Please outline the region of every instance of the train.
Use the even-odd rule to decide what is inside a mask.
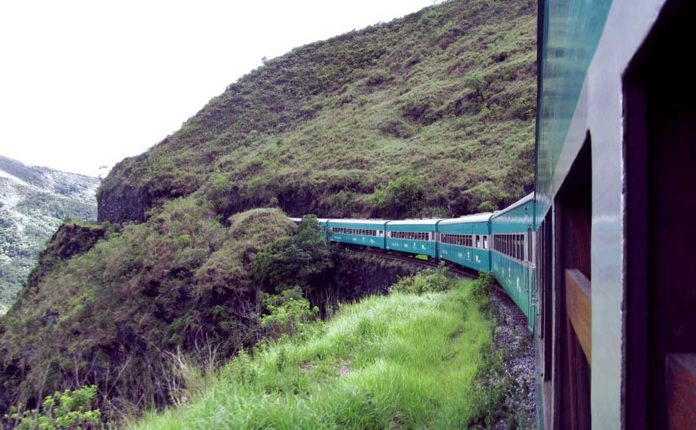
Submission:
[[[535,301],[535,287],[533,244],[533,192],[506,208],[499,211],[469,215],[448,219],[379,220],[373,219],[318,219],[323,238],[329,242],[372,249],[424,258],[429,260],[452,263],[474,271],[491,273],[500,285],[527,317],[529,330],[534,331],[536,318]],[[297,223],[302,218],[290,218]]]
[[[424,256],[492,274],[526,316],[535,340],[537,360],[537,427],[543,429],[696,429],[696,224],[693,217],[696,210],[696,68],[689,54],[696,40],[692,26],[696,19],[696,1],[682,0],[538,0],[537,68],[538,72],[534,192],[502,210],[447,219],[405,220],[356,220],[320,219],[326,240]]]

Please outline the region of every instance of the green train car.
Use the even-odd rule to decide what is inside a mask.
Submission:
[[[533,254],[533,228],[534,194],[532,193],[508,207],[493,214],[490,221],[491,241],[491,270],[498,282],[527,317],[529,328],[534,331],[536,317]]]
[[[386,241],[385,248],[386,250],[402,252],[419,255],[424,255],[433,258],[437,258],[437,245],[436,236],[438,219],[430,219],[426,220],[414,220],[392,221],[387,222],[386,227]]]
[[[485,272],[491,272],[490,249],[490,220],[493,213],[482,213],[453,219],[442,220],[437,223],[438,241],[438,255],[441,260],[446,260],[474,270]]]
[[[354,245],[384,249],[385,245],[385,226],[388,221],[379,220],[343,219],[341,220],[331,219],[327,221],[327,239],[330,241]]]
[[[694,221],[696,174],[696,69],[692,56],[695,37],[696,2],[690,0],[546,0],[539,2],[538,80],[534,238],[538,311],[536,328],[539,362],[539,427],[550,429],[696,429],[696,271],[696,229]]]

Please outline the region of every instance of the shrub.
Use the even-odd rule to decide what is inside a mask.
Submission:
[[[261,327],[264,329],[266,337],[273,339],[278,339],[285,336],[302,336],[307,333],[310,323],[318,319],[319,313],[319,307],[310,305],[309,301],[304,298],[300,287],[296,286],[282,291],[280,294],[272,295],[261,293],[261,301],[268,315],[261,316]]]
[[[474,282],[471,288],[472,290],[471,297],[476,298],[481,298],[487,295],[494,282],[494,278],[491,273],[481,272],[478,279]]]
[[[19,412],[15,411],[3,417],[12,423],[14,428],[31,430],[38,429],[44,430],[65,429],[85,429],[96,428],[100,425],[101,411],[92,407],[97,393],[94,385],[74,390],[66,390],[62,392],[57,392],[45,398],[40,408]]]
[[[384,190],[377,190],[372,196],[371,200],[378,207],[379,216],[388,217],[403,218],[411,216],[416,216],[423,210],[425,203],[426,190],[424,185],[424,181],[413,176],[403,176],[391,181],[390,181]]]
[[[231,191],[233,184],[225,174],[221,173],[217,173],[212,176],[206,186],[205,193],[212,206],[215,213],[221,215],[226,213],[231,203]]]
[[[333,266],[332,255],[332,247],[323,240],[319,224],[315,216],[305,216],[300,224],[298,232],[293,236],[279,238],[257,254],[254,263],[257,278],[271,291],[280,291],[289,286],[298,285],[306,292],[318,286],[323,275],[327,274]]]
[[[484,76],[481,72],[477,71],[473,71],[468,73],[464,79],[464,85],[468,88],[472,90],[476,98],[481,102],[485,101],[484,91],[487,86],[487,82]]]
[[[448,274],[446,266],[441,265],[436,269],[429,269],[412,276],[402,278],[395,284],[391,287],[390,291],[417,294],[446,291],[452,288],[456,283],[455,279]]]

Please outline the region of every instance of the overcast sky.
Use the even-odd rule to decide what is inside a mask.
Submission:
[[[261,57],[276,57],[298,46],[402,16],[433,4],[434,0],[369,0],[183,1],[157,0],[123,1],[23,0],[0,2],[0,154],[31,164],[97,176],[101,165],[111,166],[125,157],[139,154],[174,131],[228,85],[261,64]]]

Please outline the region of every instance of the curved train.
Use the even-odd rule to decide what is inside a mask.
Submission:
[[[538,0],[538,79],[535,192],[502,211],[442,220],[377,221],[321,219],[328,240],[424,255],[492,273],[526,315],[537,345],[538,427],[549,429],[696,429],[696,262],[694,221],[696,176],[696,70],[690,54],[696,38],[692,27],[696,19],[696,2],[688,0]]]
[[[483,213],[448,219],[379,220],[371,219],[318,219],[324,237],[327,241],[419,256],[433,260],[447,261],[473,270],[492,273],[496,279],[527,317],[530,330],[534,330],[535,324],[534,258],[533,251],[533,193],[506,208],[492,213]],[[294,222],[299,222],[301,218],[291,218]]]

